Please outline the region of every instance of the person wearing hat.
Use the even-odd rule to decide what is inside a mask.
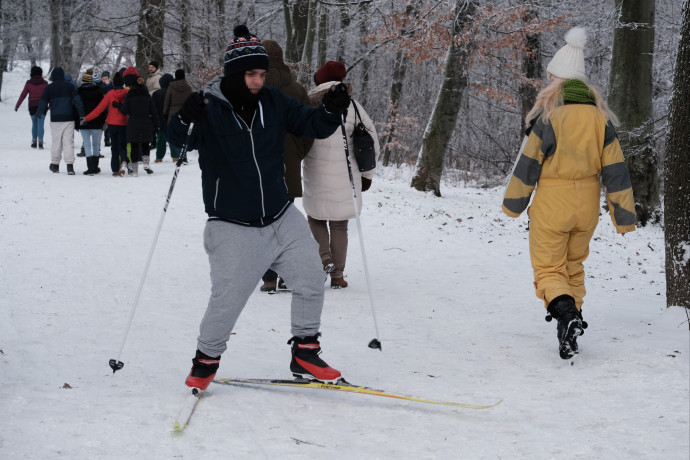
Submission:
[[[100,86],[104,95],[113,89],[113,85],[110,80],[110,71],[103,71],[101,74],[101,79]],[[104,123],[102,128],[103,132],[104,144],[107,147],[111,146],[111,142],[107,123]],[[104,158],[101,154],[98,158]]]
[[[26,81],[25,85],[19,97],[15,106],[15,113],[18,109],[28,94],[28,108],[32,123],[32,137],[31,148],[36,148],[43,149],[44,123],[44,117],[37,117],[37,108],[48,83],[42,76],[43,72],[41,67],[35,66],[30,69],[30,79]]]
[[[167,93],[166,91],[163,109],[163,114],[166,119],[166,125],[172,115],[176,113],[180,110],[184,103],[193,91],[191,87],[186,80],[186,77],[184,69],[177,69],[175,72],[174,80],[169,83]],[[171,156],[173,162],[177,162],[179,157],[179,150],[175,147],[171,145]]]
[[[84,117],[83,123],[89,122],[98,117],[107,110],[107,116],[105,121],[107,125],[111,141],[111,167],[112,175],[118,177],[124,176],[128,162],[126,130],[128,118],[115,108],[115,104],[123,104],[128,91],[124,86],[124,81],[120,72],[117,72],[113,77],[113,89],[105,94],[99,105]]]
[[[153,92],[161,88],[159,81],[163,74],[159,67],[160,67],[158,62],[154,60],[149,62],[148,71],[148,76],[146,80],[146,87],[150,95],[153,95]]]
[[[164,115],[164,105],[168,87],[174,78],[172,74],[167,73],[163,75],[159,81],[161,88],[155,91],[151,96],[155,107],[158,120],[159,129],[156,134],[156,158],[154,162],[158,163],[162,162],[166,153],[167,143],[165,133],[165,128],[168,122],[168,117]],[[173,152],[174,147],[171,146],[171,155]]]
[[[263,45],[266,50],[269,60],[269,71],[266,76],[265,86],[274,87],[303,104],[309,104],[309,97],[304,87],[295,80],[290,69],[284,62],[282,47],[274,40],[263,40]],[[299,138],[288,133],[285,138],[284,149],[285,179],[290,199],[294,203],[294,199],[302,196],[302,179],[301,162],[306,156],[313,143],[313,139]],[[278,277],[276,272],[269,269],[262,277],[263,283],[259,289],[263,292],[276,292]],[[281,288],[285,287],[282,279],[280,280]]]
[[[87,170],[83,173],[86,175],[94,175],[100,173],[99,163],[102,128],[106,119],[106,114],[102,113],[97,117],[79,127],[82,137],[87,165]],[[82,76],[82,85],[78,88],[78,93],[84,105],[85,112],[89,113],[96,108],[100,104],[104,97],[103,92],[95,78],[92,68],[86,70]]]
[[[526,208],[529,219],[529,244],[536,294],[547,309],[547,321],[556,318],[560,358],[569,359],[579,352],[577,340],[587,326],[581,313],[585,292],[585,274],[583,264],[589,253],[589,243],[599,220],[599,211],[601,184],[605,187],[612,222],[617,232],[623,234],[636,230],[635,204],[629,175],[614,126],[618,121],[597,90],[587,83],[584,56],[586,29],[575,27],[565,35],[566,44],[554,56],[546,68],[550,82],[537,96],[535,104],[526,118],[529,127],[523,149],[518,157],[504,197],[502,209],[509,217],[518,217]],[[530,207],[530,197],[536,185],[536,191]]]
[[[292,289],[291,328],[292,359],[290,365],[292,373],[329,382],[338,379],[341,373],[320,359],[319,329],[324,297],[324,274],[318,256],[318,248],[310,233],[306,220],[290,201],[284,177],[284,145],[286,133],[309,138],[326,138],[339,127],[341,115],[350,103],[345,85],[335,87],[324,96],[323,104],[317,108],[306,106],[287,96],[277,89],[263,86],[270,62],[261,41],[244,26],[238,26],[225,52],[224,71],[210,82],[202,93],[192,93],[168,124],[167,137],[176,146],[198,151],[202,178],[202,194],[208,218],[204,232],[204,244],[209,257],[212,292],[200,329],[193,366],[185,382],[188,386],[205,390],[215,375],[232,330],[249,297],[264,273],[270,268],[281,274]],[[191,122],[194,127],[188,136]]]
[[[58,173],[60,162],[64,154],[64,160],[67,166],[68,175],[75,175],[74,166],[75,157],[74,150],[74,138],[75,120],[84,116],[84,109],[82,101],[77,92],[77,88],[70,82],[66,80],[63,68],[58,66],[53,69],[50,75],[51,82],[46,88],[39,103],[36,114],[39,118],[45,115],[50,108],[51,126],[51,162],[49,168],[53,173]],[[75,118],[75,111],[78,115]]]
[[[348,244],[348,229],[349,219],[355,218],[362,208],[362,192],[369,189],[376,169],[360,172],[356,158],[353,154],[349,154],[349,163],[344,151],[342,134],[339,130],[327,139],[316,140],[303,163],[304,189],[303,204],[313,236],[319,245],[319,253],[323,265],[330,274],[332,289],[346,288],[349,284],[344,278]],[[317,86],[308,92],[313,105],[317,105],[325,93],[345,79],[347,72],[344,64],[336,61],[327,61],[313,76]],[[353,99],[345,121],[345,126],[350,152],[355,151],[350,142],[358,117],[372,136],[377,157],[379,152],[378,137],[373,123],[363,107]],[[357,202],[357,209],[353,208],[353,183]],[[352,184],[350,180],[350,170],[352,175]]]

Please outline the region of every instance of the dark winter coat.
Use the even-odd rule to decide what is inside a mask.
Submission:
[[[101,89],[102,89],[104,94],[108,92],[113,89],[113,84],[111,83],[106,84],[102,82],[100,82],[99,85]]]
[[[130,88],[126,96],[123,104],[118,108],[121,113],[128,116],[127,129],[127,141],[131,143],[149,143],[153,142],[153,138],[154,128],[158,130],[158,122],[153,102],[146,87],[142,84],[136,84]]]
[[[15,109],[18,109],[27,95],[29,96],[28,105],[30,115],[34,115],[36,113],[39,103],[48,83],[42,76],[38,75],[32,77],[26,81],[24,88],[16,104]]]
[[[199,150],[199,164],[202,171],[202,187],[206,213],[212,218],[218,218],[244,225],[266,226],[282,215],[290,202],[284,179],[283,153],[285,136],[288,132],[296,136],[314,138],[327,138],[340,126],[340,115],[327,113],[323,107],[314,108],[303,105],[274,88],[265,87],[259,92],[258,105],[250,127],[237,115],[229,101],[221,92],[220,85],[222,77],[218,75],[204,90],[209,103],[205,106],[206,116],[195,124],[187,145],[189,150]],[[173,116],[168,124],[167,137],[174,146],[181,147],[187,137],[188,126],[182,122],[179,116]]]
[[[301,162],[307,155],[313,143],[313,139],[301,138],[288,134],[285,139],[285,151],[284,155],[285,171],[285,179],[288,189],[289,196],[294,199],[302,196],[302,181]],[[270,58],[269,61],[269,71],[266,76],[265,85],[277,88],[285,94],[303,104],[309,104],[309,98],[307,92],[302,85],[295,81],[289,68],[283,62]]]
[[[172,115],[179,111],[186,100],[193,91],[189,84],[183,79],[175,80],[170,83],[166,94],[164,106],[164,114],[167,114],[169,120]]]
[[[47,86],[39,103],[37,114],[41,115],[45,115],[49,107],[51,114],[51,122],[62,122],[75,121],[75,108],[79,118],[85,115],[83,104],[74,85],[70,82],[65,80],[64,70],[60,67],[56,67],[51,74],[52,83]]]
[[[158,125],[162,131],[167,124],[167,118],[164,114],[164,108],[165,98],[169,84],[173,80],[173,76],[170,74],[164,74],[159,81],[161,88],[153,92],[152,97],[156,111],[158,119]]]
[[[78,93],[83,102],[85,113],[89,113],[99,106],[104,97],[103,90],[97,84],[91,83],[84,83],[78,88]],[[85,125],[80,126],[81,129],[102,129],[103,124],[105,123],[106,113],[101,113],[100,115],[90,121]]]

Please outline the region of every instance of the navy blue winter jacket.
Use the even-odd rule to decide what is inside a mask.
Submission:
[[[235,112],[230,103],[220,91],[221,75],[209,83],[205,90],[205,96],[208,100],[205,118],[195,124],[187,146],[188,150],[199,150],[199,166],[202,171],[202,186],[205,209],[210,218],[217,218],[249,226],[266,226],[282,214],[290,202],[284,176],[284,139],[287,132],[299,137],[323,139],[333,134],[340,124],[340,116],[326,111],[323,107],[314,108],[303,105],[274,88],[264,87],[259,94],[259,103],[252,122],[249,126]],[[173,145],[181,147],[186,138],[188,127],[176,115],[171,117],[166,136]]]
[[[75,108],[79,117],[85,116],[83,104],[74,85],[65,79],[64,75],[64,70],[60,67],[55,67],[51,73],[50,79],[53,81],[46,87],[37,110],[37,114],[44,115],[49,107],[51,114],[51,122],[57,122],[76,121],[74,110]]]

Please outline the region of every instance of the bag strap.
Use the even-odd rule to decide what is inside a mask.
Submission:
[[[354,108],[355,112],[355,123],[353,124],[357,125],[357,118],[359,118],[359,121],[362,122],[362,120],[357,108],[357,105],[354,99],[352,99],[352,104]]]

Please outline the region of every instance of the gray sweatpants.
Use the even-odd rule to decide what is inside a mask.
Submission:
[[[197,346],[200,351],[211,357],[220,356],[226,349],[231,332],[246,303],[266,270],[271,268],[283,277],[287,286],[293,290],[291,308],[291,334],[300,337],[315,335],[319,330],[324,297],[324,285],[325,277],[319,257],[318,245],[313,239],[305,218],[292,204],[277,221],[267,227],[247,227],[222,221],[207,221],[204,233],[204,246],[209,257],[212,291],[206,312],[201,323]]]

